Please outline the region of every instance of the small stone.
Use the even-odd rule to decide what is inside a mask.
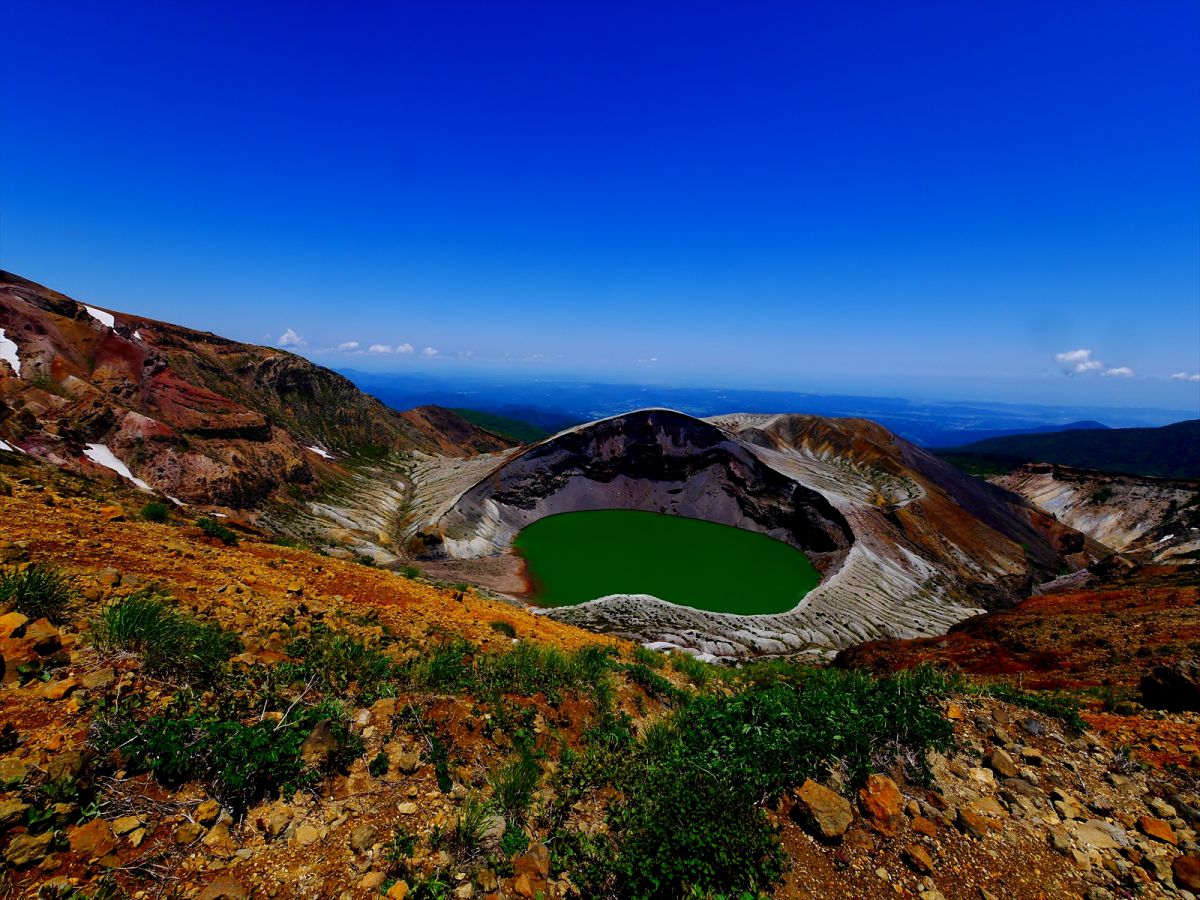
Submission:
[[[350,849],[357,853],[363,853],[370,849],[376,842],[380,831],[375,826],[369,825],[360,825],[352,829],[349,841]]]
[[[387,877],[386,873],[378,871],[373,871],[365,873],[358,883],[358,888],[365,891],[376,892],[381,888]]]
[[[4,639],[12,637],[21,637],[24,633],[24,629],[29,621],[28,617],[16,611],[12,611],[0,616],[0,639]]]
[[[409,892],[409,887],[406,881],[400,880],[395,883],[387,892],[385,896],[390,900],[405,900]]]
[[[957,810],[956,823],[961,831],[978,839],[982,839],[988,835],[988,823],[984,818],[965,807],[961,807]]]
[[[114,834],[119,836],[123,836],[132,832],[143,825],[138,816],[126,816],[116,819],[111,823]]]
[[[245,887],[237,880],[228,876],[222,876],[209,884],[198,896],[198,900],[247,900],[249,895]]]
[[[529,850],[517,858],[514,862],[514,870],[517,875],[525,874],[531,877],[543,880],[549,878],[550,868],[550,862],[549,851],[545,844],[538,843],[532,845]]]
[[[71,850],[90,859],[97,859],[107,855],[116,847],[116,841],[111,828],[107,821],[98,818],[81,825],[68,828],[67,836]]]
[[[203,826],[209,827],[215,824],[221,815],[222,809],[221,805],[213,799],[206,799],[197,805],[193,813],[193,818]]]
[[[1137,823],[1138,830],[1148,837],[1174,846],[1178,844],[1178,840],[1169,824],[1159,819],[1143,815],[1138,818]]]
[[[853,821],[853,811],[851,805],[844,797],[810,779],[805,781],[796,796],[796,802],[791,815],[819,836],[829,841],[842,838]]]
[[[903,798],[895,782],[885,775],[873,774],[868,777],[865,785],[859,790],[859,802],[868,826],[886,836],[894,835],[899,825],[903,804]]]
[[[410,751],[397,754],[394,760],[394,765],[399,772],[405,774],[413,774],[421,767],[421,759],[420,754],[416,751]]]
[[[301,745],[301,757],[310,768],[322,768],[327,765],[329,760],[340,745],[333,733],[329,720],[324,719],[317,723]]]
[[[972,767],[967,770],[966,776],[968,780],[973,781],[980,785],[989,787],[994,785],[995,779],[993,772],[989,769],[981,767]]]
[[[23,820],[30,807],[18,798],[0,800],[0,834]]]
[[[1175,858],[1172,864],[1172,870],[1177,886],[1193,892],[1200,892],[1200,857],[1192,855],[1182,855]]]
[[[1011,778],[1016,777],[1019,773],[1018,768],[1013,760],[1007,751],[1001,748],[997,748],[988,757],[986,761],[988,767],[998,775],[1005,778]]]
[[[20,868],[43,860],[49,854],[53,836],[52,832],[47,831],[39,835],[22,834],[14,837],[7,847],[4,857],[5,861],[14,868]]]
[[[937,826],[933,821],[923,816],[918,815],[913,817],[911,821],[911,826],[912,830],[920,834],[930,837],[935,837],[937,834]]]
[[[399,813],[403,815],[413,815],[417,813],[418,809],[417,804],[412,802],[404,802],[399,804],[397,808]]]
[[[315,843],[320,840],[321,834],[318,828],[312,825],[305,824],[298,827],[294,832],[293,839],[299,846],[305,847]]]
[[[945,708],[945,717],[950,720],[955,721],[961,721],[964,717],[964,713],[961,707],[955,701],[947,701]]]
[[[178,845],[183,845],[190,844],[197,840],[203,832],[203,828],[197,823],[189,821],[183,823],[177,827],[173,835],[174,842]]]
[[[115,671],[111,666],[94,671],[81,675],[80,682],[83,687],[89,690],[97,690],[105,688],[115,681]]]
[[[920,845],[908,845],[902,851],[901,855],[904,860],[912,869],[920,874],[932,874],[934,866],[932,858],[926,849]]]

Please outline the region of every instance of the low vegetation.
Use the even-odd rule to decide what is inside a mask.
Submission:
[[[211,684],[221,677],[231,655],[241,646],[238,638],[216,626],[199,622],[172,605],[167,596],[145,589],[105,606],[91,628],[92,642],[103,651],[128,651],[137,653],[147,674]]]
[[[207,517],[197,519],[196,524],[207,537],[214,538],[229,546],[236,546],[239,542],[237,535],[230,529],[214,519]]]
[[[146,503],[141,509],[139,515],[142,520],[155,523],[164,523],[168,521],[170,517],[170,512],[169,508],[165,503],[156,500]]]
[[[34,564],[0,570],[0,606],[11,608],[32,620],[44,618],[58,625],[64,621],[75,592],[70,580],[55,568]]]

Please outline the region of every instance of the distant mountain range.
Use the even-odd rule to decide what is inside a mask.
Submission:
[[[866,418],[883,425],[904,439],[931,448],[954,447],[991,437],[1079,428],[1128,427],[1155,427],[1179,421],[1188,413],[1173,410],[1048,406],[1029,404],[915,401],[901,398],[853,396],[780,391],[677,387],[573,381],[542,381],[492,378],[371,373],[346,369],[341,372],[366,391],[398,410],[431,403],[455,409],[469,409],[530,423],[551,434],[569,426],[650,407],[666,407],[700,418],[736,413],[798,413],[843,418]]]
[[[1094,428],[1061,430],[1051,433],[1032,433],[989,438],[939,452],[940,456],[978,474],[1001,474],[1027,462],[1045,462],[1106,472],[1168,478],[1200,478],[1200,418],[1157,428],[1132,428],[1118,429]]]

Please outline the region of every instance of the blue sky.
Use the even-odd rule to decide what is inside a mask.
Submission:
[[[591,376],[611,380],[901,394],[915,397],[1199,408],[1200,329],[1200,6],[1193,2],[629,3],[98,3],[7,0],[0,17],[7,44],[0,61],[4,139],[0,143],[0,265],[78,298],[258,342],[284,343],[330,366],[377,370]]]

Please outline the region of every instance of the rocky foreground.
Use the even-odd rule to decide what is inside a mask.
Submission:
[[[759,697],[785,704],[815,683],[801,671],[769,663],[735,672],[587,633],[457,587],[402,576],[174,518],[162,524],[140,521],[141,496],[5,456],[0,495],[0,549],[8,574],[55,567],[73,591],[57,622],[20,613],[11,595],[0,606],[0,850],[4,863],[0,894],[17,897],[718,897],[720,887],[695,888],[670,865],[696,846],[689,836],[699,822],[708,875],[739,897],[873,898],[1191,897],[1200,892],[1200,716],[1190,710],[1166,714],[1130,696],[1122,708],[1076,710],[1070,702],[1016,688],[1016,677],[899,682],[923,731],[895,719],[860,748],[826,734],[829,758],[792,765],[744,808],[730,789],[727,809],[706,807],[704,778],[695,782],[686,817],[671,816],[671,783],[650,764],[672,728],[698,752],[720,742],[726,757],[740,753],[742,737],[686,731],[688,722],[720,725],[736,705]],[[112,610],[158,596],[200,636],[178,660],[155,658],[149,639],[119,644]],[[869,700],[881,682],[832,672],[822,702],[835,707],[850,688]],[[1171,587],[1173,628],[1195,628],[1196,587]],[[765,704],[746,727],[795,742],[793,715],[776,727]],[[236,643],[209,668],[203,640],[220,645],[232,634]],[[744,842],[759,828],[782,854]],[[622,768],[643,772],[648,792],[620,777]],[[765,771],[774,751],[769,741],[753,752]],[[752,869],[772,877],[757,885],[737,880]],[[236,766],[224,759],[246,746],[258,748]],[[219,725],[223,741],[215,752],[205,737]],[[240,783],[236,775],[252,770],[262,783]],[[185,762],[176,771],[163,764],[174,752]],[[1132,616],[1137,592],[1122,595]]]

